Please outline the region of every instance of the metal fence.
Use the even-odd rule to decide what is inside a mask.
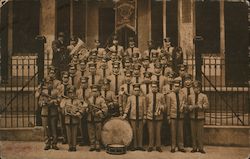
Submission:
[[[37,104],[37,100],[35,97],[35,90],[37,89],[38,81],[38,77],[37,56],[16,56],[11,59],[8,66],[9,69],[8,74],[8,80],[0,85],[0,128],[25,127],[33,127],[38,122],[37,115],[38,109]],[[235,86],[228,85],[225,75],[226,70],[224,58],[208,56],[210,57],[203,57],[202,72],[203,91],[207,94],[210,102],[210,106],[206,113],[205,125],[250,125],[249,90],[249,85],[243,86]],[[184,63],[186,63],[188,67],[188,72],[194,76],[195,76],[195,62],[194,57],[190,56],[184,59]],[[44,69],[44,73],[47,74],[48,67],[51,63],[52,56],[48,54],[45,54]]]

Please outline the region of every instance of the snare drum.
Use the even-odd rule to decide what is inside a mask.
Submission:
[[[112,118],[107,121],[103,126],[102,130],[101,135],[102,142],[106,148],[107,153],[112,154],[125,154],[126,152],[126,147],[131,143],[133,135],[133,132],[131,127],[128,121],[122,119],[115,117],[117,118]]]
[[[126,152],[126,146],[125,145],[113,144],[109,144],[108,146],[107,144],[106,151],[106,152],[110,154],[117,155],[125,154]]]

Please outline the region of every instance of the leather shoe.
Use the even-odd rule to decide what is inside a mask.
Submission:
[[[150,152],[154,151],[153,150],[153,147],[149,147],[147,151]]]
[[[90,151],[95,151],[95,148],[93,147],[88,150]]]
[[[202,149],[199,150],[200,153],[205,154],[206,152]]]
[[[137,150],[133,147],[131,147],[130,151],[134,151]]]
[[[144,151],[146,150],[142,147],[137,147],[137,150]]]
[[[60,149],[56,146],[58,145],[54,145],[53,144],[52,149],[57,150],[58,150]]]
[[[191,153],[193,153],[197,152],[197,149],[193,149],[192,148]]]
[[[175,151],[175,149],[171,149],[171,151],[169,152],[174,153]]]
[[[44,148],[44,150],[49,150],[50,148],[49,144],[48,146],[47,144]]]
[[[187,151],[184,149],[178,149],[178,151],[186,153],[185,152]]]
[[[76,151],[76,147],[72,147],[72,151]]]
[[[161,152],[162,152],[162,151],[161,147],[156,147],[156,151]]]

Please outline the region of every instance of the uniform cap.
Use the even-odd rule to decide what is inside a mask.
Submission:
[[[81,83],[87,83],[89,78],[87,77],[82,76],[81,79]]]

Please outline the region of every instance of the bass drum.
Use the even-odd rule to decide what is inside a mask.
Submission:
[[[117,118],[112,118],[107,121],[103,126],[101,134],[102,143],[107,147],[109,145],[115,145],[113,144],[120,145],[129,146],[130,142],[131,143],[133,135],[132,129],[128,121],[115,117]]]

